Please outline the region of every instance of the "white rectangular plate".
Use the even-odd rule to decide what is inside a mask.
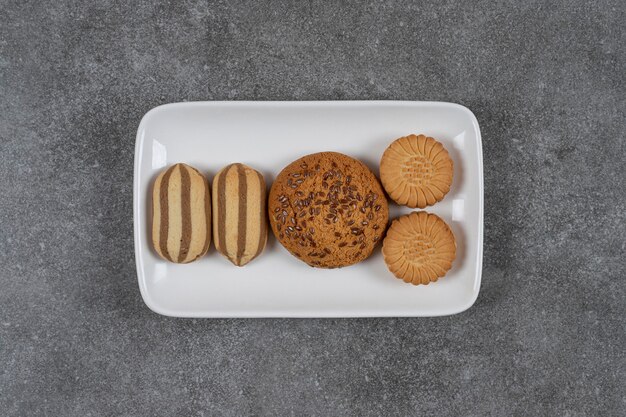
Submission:
[[[135,251],[139,286],[145,303],[156,313],[180,317],[365,317],[388,316],[434,316],[458,313],[470,307],[479,293],[482,267],[483,218],[483,167],[479,126],[472,112],[460,105],[440,102],[344,101],[340,102],[191,102],[162,105],[150,111],[142,118],[137,135],[134,172],[134,217]],[[341,152],[361,160],[377,174],[380,157],[387,146],[396,138],[412,133],[421,133],[434,137],[443,143],[454,160],[454,179],[451,190],[443,201],[426,209],[441,216],[451,227],[457,239],[457,259],[445,277],[427,286],[413,286],[395,278],[386,268],[379,246],[368,260],[354,266],[331,270],[311,268],[290,255],[271,235],[264,253],[244,268],[235,267],[212,248],[206,256],[191,264],[179,265],[160,260],[152,248],[149,229],[151,186],[159,172],[168,165],[179,162],[190,164],[207,174],[210,180],[219,169],[232,162],[242,162],[262,172],[269,186],[283,167],[303,155],[323,151]],[[412,210],[391,204],[390,219]]]

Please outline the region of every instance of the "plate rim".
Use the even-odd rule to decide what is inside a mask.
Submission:
[[[484,175],[482,137],[477,118],[471,110],[465,106],[457,103],[441,101],[381,100],[359,100],[263,101],[246,100],[236,101],[218,100],[220,101],[187,101],[162,104],[152,108],[143,115],[137,129],[133,171],[133,237],[137,278],[142,298],[147,307],[153,312],[167,317],[184,318],[365,318],[388,317],[438,317],[454,315],[466,311],[475,304],[479,294],[482,280],[484,228]],[[357,312],[341,313],[337,311],[320,311],[312,310],[307,313],[288,314],[282,311],[269,312],[249,311],[245,313],[219,312],[204,313],[185,311],[172,311],[157,304],[151,297],[146,285],[143,258],[140,241],[140,230],[141,218],[139,193],[141,180],[139,169],[139,161],[145,141],[145,124],[158,113],[176,107],[227,106],[234,107],[244,105],[271,106],[362,106],[377,105],[381,106],[412,105],[458,108],[468,116],[476,135],[479,199],[478,215],[479,219],[477,263],[475,273],[476,278],[472,291],[472,297],[464,304],[459,304],[458,308],[431,314],[395,312],[391,309],[381,312],[361,314]]]

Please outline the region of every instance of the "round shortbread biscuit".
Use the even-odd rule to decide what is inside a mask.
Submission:
[[[445,275],[451,267],[456,255],[456,244],[454,235],[446,222],[436,215],[421,211],[399,217],[392,222],[383,241],[383,257],[389,269],[396,277],[414,285],[430,283]]]
[[[443,199],[450,189],[453,178],[453,162],[444,146],[433,138],[422,135],[409,135],[398,139],[391,143],[382,156],[380,164],[381,181],[390,198],[399,204],[414,208],[422,208],[434,204]]]

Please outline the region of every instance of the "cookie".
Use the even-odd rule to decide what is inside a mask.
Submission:
[[[180,163],[170,167],[159,175],[154,184],[152,194],[152,241],[155,251],[164,259],[177,263],[189,263],[204,255],[207,251],[211,240],[211,197],[207,179],[196,168]]]
[[[409,135],[396,140],[385,150],[380,163],[380,169],[381,181],[390,198],[399,204],[414,208],[422,208],[434,204],[443,199],[450,189],[453,177],[453,162],[444,146],[433,138],[422,135]]]
[[[266,200],[266,186],[263,176],[257,171],[241,163],[236,163],[227,166],[216,175],[213,181],[213,228],[215,245],[218,251],[234,264],[238,266],[244,266],[255,258],[264,250],[267,239]]]
[[[268,200],[268,207],[272,230],[278,241],[294,256],[313,267],[332,268],[348,266],[366,259],[383,236],[388,220],[388,205],[381,186],[372,172],[361,162],[343,154],[332,152],[323,152],[305,156],[291,163],[280,172],[272,186]]]
[[[444,220],[434,214],[421,211],[402,216],[393,221],[383,241],[383,257],[389,269],[396,277],[414,285],[425,284],[435,281],[444,276],[451,267],[456,254],[456,245],[455,238],[451,230]]]

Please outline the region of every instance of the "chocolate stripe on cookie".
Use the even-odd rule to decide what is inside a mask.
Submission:
[[[169,254],[167,246],[169,227],[169,216],[168,197],[169,181],[172,173],[176,167],[176,164],[166,171],[161,180],[159,197],[160,211],[161,215],[160,220],[159,247],[163,257],[171,261],[172,259]]]
[[[232,262],[236,265],[238,247],[239,225],[239,209],[238,205],[239,201],[239,176],[235,163],[230,170],[226,173],[225,202],[226,211],[225,216],[225,243],[223,248],[223,252],[228,258]]]
[[[153,185],[152,190],[152,198],[151,205],[152,203],[151,229],[152,233],[151,234],[153,246],[155,251],[162,257],[159,244],[160,234],[161,221],[160,192],[160,187],[163,175],[163,173],[156,177],[156,179]]]
[[[191,212],[190,199],[191,187],[188,169],[184,165],[180,165],[181,183],[181,203],[182,225],[182,230],[181,243],[178,258],[178,262],[181,263],[185,260],[189,252],[189,247],[191,240]]]
[[[225,251],[225,238],[226,230],[225,232],[226,218],[226,201],[225,197],[226,181],[226,176],[233,165],[231,163],[218,174],[216,195],[217,203],[217,214],[213,214],[217,216],[217,226],[216,224],[217,234],[216,245],[219,251]]]
[[[256,172],[259,181],[260,191],[260,202],[261,200],[260,209],[260,229],[259,240],[256,252],[253,256],[253,259],[257,257],[264,249],[266,242],[267,238],[266,215],[266,185],[263,176],[258,172]]]
[[[208,180],[203,177],[204,189],[204,204],[206,219],[206,229],[205,244],[204,242],[202,253],[206,253],[210,244],[211,238],[211,211],[210,192]]]
[[[237,245],[236,264],[240,266],[242,257],[244,253],[246,244],[247,202],[247,177],[244,171],[243,165],[238,163],[237,165],[238,183],[239,187],[238,192],[238,214],[237,237]]]
[[[185,165],[190,174],[190,206],[192,206],[191,213],[191,236],[188,255],[183,262],[185,263],[194,261],[206,253],[211,241],[211,226],[212,222],[211,213],[211,202],[209,186],[206,178],[200,171],[193,167]]]
[[[190,191],[191,221],[191,237],[189,247],[189,251],[184,263],[190,262],[196,259],[206,253],[207,231],[207,224],[211,225],[210,214],[210,207],[208,211],[205,206],[206,190],[206,178],[200,174],[196,176],[195,171],[190,170]]]
[[[264,220],[265,206],[265,185],[262,177],[259,172],[249,171],[248,194],[248,200],[257,204],[249,204],[248,209],[247,223],[248,233],[246,245],[246,255],[244,258],[244,263],[249,262],[258,256],[264,248],[265,240],[267,231],[266,226],[266,221]]]
[[[178,163],[176,168],[172,173],[169,179],[168,196],[168,210],[169,214],[168,221],[169,225],[167,246],[169,255],[173,262],[178,262],[178,256],[180,252],[182,233],[181,188],[181,165]]]

